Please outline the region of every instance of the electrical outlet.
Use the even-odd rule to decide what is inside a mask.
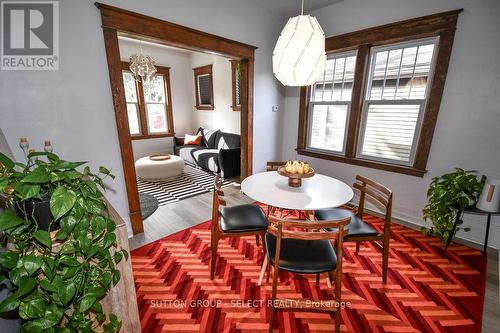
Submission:
[[[272,111],[274,112],[278,112],[279,108],[277,105],[273,105],[275,106],[272,106]]]

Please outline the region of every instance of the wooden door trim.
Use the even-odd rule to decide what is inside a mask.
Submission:
[[[254,69],[254,56],[256,47],[215,35],[119,8],[96,2],[96,6],[100,11],[110,80],[122,160],[132,228],[134,234],[143,232],[143,227],[135,171],[131,137],[128,124],[119,48],[118,35],[138,38],[142,40],[196,51],[209,52],[228,57],[242,60],[242,97],[241,120],[241,180],[252,174],[253,144],[253,103]]]

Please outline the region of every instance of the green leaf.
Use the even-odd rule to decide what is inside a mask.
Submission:
[[[41,330],[46,330],[56,325],[61,321],[63,314],[63,309],[54,304],[49,304],[51,305],[46,306],[45,312],[42,318],[34,320],[35,321],[30,322],[37,327],[40,327]],[[27,331],[30,332],[32,331]]]
[[[0,152],[0,162],[5,168],[9,170],[14,168],[15,165],[13,161],[8,157],[4,154]]]
[[[18,297],[21,297],[27,294],[32,291],[35,287],[37,283],[36,279],[32,277],[24,277],[20,279],[19,288],[17,292],[18,293]]]
[[[51,250],[52,248],[52,241],[49,232],[48,232],[44,230],[38,230],[33,233],[33,236],[37,241],[48,249]]]
[[[72,242],[68,242],[64,243],[59,251],[59,254],[62,255],[67,254],[71,254],[75,253],[75,248]]]
[[[116,264],[120,263],[123,257],[123,254],[120,252],[115,252],[114,257],[114,259]]]
[[[19,307],[20,303],[19,299],[18,301],[18,296],[14,294],[4,299],[0,304],[0,313],[3,313],[11,311]]]
[[[80,262],[76,259],[73,257],[65,255],[60,258],[59,258],[58,262],[61,264],[68,266],[73,266],[73,267],[81,265],[80,264]]]
[[[75,295],[77,288],[76,284],[72,282],[68,284],[58,290],[58,294],[61,301],[65,306],[72,300]]]
[[[65,240],[68,236],[68,233],[65,231],[61,229],[56,233],[55,238],[57,239],[55,240],[61,241]]]
[[[42,298],[38,297],[38,298],[33,299],[26,302],[23,302],[20,304],[19,311],[23,319],[34,318],[39,318],[43,316],[45,312],[46,307],[45,303]]]
[[[34,255],[27,255],[23,257],[23,266],[29,275],[31,275],[34,273],[41,267],[42,263],[42,259]]]
[[[38,167],[32,171],[27,174],[21,181],[21,182],[26,183],[30,183],[41,184],[50,182],[50,174],[42,167]]]
[[[125,260],[127,260],[128,262],[129,254],[126,250],[123,249],[121,250],[124,256],[125,256]]]
[[[53,170],[66,170],[75,169],[80,166],[87,163],[88,162],[72,162],[61,160],[60,161],[54,164],[51,168]]]
[[[36,185],[20,183],[20,182],[14,185],[14,189],[18,195],[22,200],[27,200],[36,196],[40,193],[41,187],[40,185],[36,184],[34,184]]]
[[[25,333],[41,333],[42,329],[41,328],[41,324],[40,319],[37,319],[33,321],[26,321],[22,326],[22,332]]]
[[[119,281],[121,277],[121,274],[119,270],[115,270],[113,276],[113,286],[116,286]]]
[[[84,254],[87,254],[89,251],[92,245],[90,241],[87,237],[83,236],[79,236],[77,239],[78,245]]]
[[[100,299],[105,296],[107,290],[101,287],[91,287],[87,289],[86,296],[91,296],[97,298],[95,299]]]
[[[4,190],[7,186],[9,183],[9,179],[0,179],[0,193],[4,191]]]
[[[102,216],[95,216],[91,221],[91,227],[92,239],[94,240],[100,237],[105,230],[106,228],[106,221],[104,217]]]
[[[80,270],[79,267],[71,266],[67,266],[62,269],[61,275],[64,279],[69,280],[67,279],[72,279],[79,271]]]
[[[96,301],[97,300],[94,296],[90,295],[85,295],[82,299],[82,300],[79,307],[79,311],[81,312],[85,312],[91,308]]]
[[[107,249],[113,245],[115,244],[116,240],[116,235],[113,233],[109,233],[104,236],[103,242],[103,246],[106,250]]]
[[[111,273],[106,271],[106,272],[103,273],[101,277],[101,283],[103,286],[103,287],[107,288],[110,286],[112,279],[112,277]]]
[[[66,177],[64,178],[71,181],[72,180],[78,179],[82,177],[83,175],[83,174],[75,170],[71,170],[63,172],[63,176]]]
[[[47,291],[51,291],[52,292],[57,291],[57,288],[54,287],[47,278],[45,278],[39,281],[39,283],[40,287],[45,290]]]
[[[9,272],[9,278],[11,282],[15,285],[19,287],[20,281],[23,277],[27,277],[28,275],[27,271],[23,268],[25,267],[16,267]]]
[[[18,217],[12,210],[8,209],[7,208],[0,216],[0,230],[2,231],[6,231],[18,226],[24,223],[24,220]]]
[[[76,201],[77,197],[74,191],[69,190],[62,186],[59,186],[54,192],[51,197],[50,202],[50,209],[53,215],[56,220],[60,218],[66,214],[66,213],[72,209]]]
[[[96,200],[89,198],[85,201],[85,207],[88,211],[89,212],[95,214],[100,214],[102,210],[106,208],[105,204],[101,201],[100,200]]]
[[[0,265],[8,269],[12,269],[16,266],[19,259],[19,254],[15,252],[11,251],[6,252],[0,253]]]
[[[78,222],[75,216],[73,215],[68,215],[61,219],[60,225],[62,230],[63,230],[67,233],[71,233],[73,230],[73,229]]]

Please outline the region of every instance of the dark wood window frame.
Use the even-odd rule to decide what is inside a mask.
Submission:
[[[239,78],[240,80],[240,87],[239,91],[241,92],[241,76],[239,66],[240,68],[240,60],[230,60],[231,66],[232,88],[232,110],[235,111],[241,111],[241,95],[239,96],[240,104],[237,103],[237,99],[238,100],[237,96],[238,88],[237,90],[238,80]],[[238,79],[238,74],[240,76]]]
[[[204,66],[193,68],[194,75],[195,93],[195,100],[196,104],[195,107],[197,110],[210,111],[214,110],[215,107],[214,104],[213,81],[213,66],[212,64]],[[199,92],[199,88],[198,77],[202,75],[209,75],[210,89],[209,87],[210,97],[210,104],[201,104]]]
[[[456,27],[458,16],[463,9],[450,11],[379,26],[337,36],[326,38],[326,53],[336,53],[355,50],[357,53],[351,103],[346,132],[346,139],[345,156],[320,152],[307,147],[309,100],[311,87],[301,87],[300,93],[298,137],[297,142],[297,154],[351,164],[422,177],[425,173],[433,136],[445,83]],[[363,105],[366,84],[369,69],[370,53],[372,47],[416,40],[431,37],[439,37],[433,75],[428,88],[429,92],[417,143],[413,165],[407,166],[363,159],[356,156],[359,129],[361,125]]]
[[[156,133],[150,134],[148,128],[147,119],[146,104],[144,96],[144,91],[142,81],[136,81],[136,91],[138,102],[139,125],[141,130],[141,134],[131,135],[131,139],[135,140],[168,137],[173,137],[175,134],[174,127],[171,92],[170,77],[170,68],[168,67],[156,66],[157,72],[156,74],[163,76],[166,102],[167,132],[165,133]],[[130,71],[128,62],[122,62],[122,71]]]

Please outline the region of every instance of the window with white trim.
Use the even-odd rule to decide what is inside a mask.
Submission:
[[[347,123],[351,100],[356,59],[356,52],[346,53],[331,55],[327,59],[324,73],[316,83],[312,86],[309,104],[309,126],[308,147],[315,150],[325,151],[339,154],[343,154],[345,150],[345,143]]]
[[[372,160],[412,166],[414,160],[420,127],[428,95],[427,90],[432,73],[436,46],[439,39],[435,38],[373,48],[371,51],[369,73],[363,107],[361,125],[358,142],[357,157]]]

